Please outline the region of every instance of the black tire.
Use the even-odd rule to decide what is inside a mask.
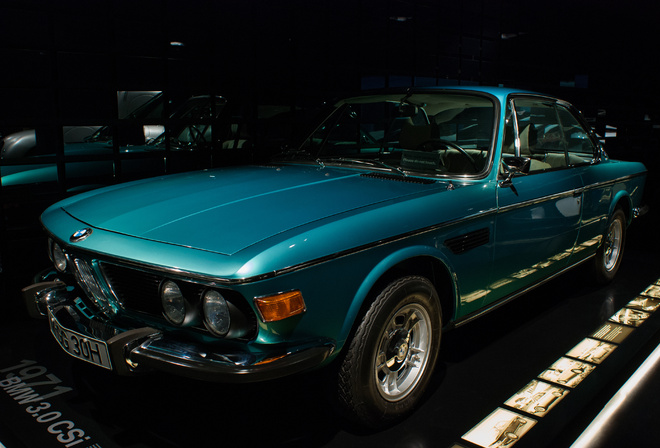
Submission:
[[[362,426],[376,428],[398,420],[409,414],[419,402],[431,377],[437,358],[440,344],[442,321],[440,301],[433,285],[425,277],[409,276],[393,282],[382,291],[371,305],[360,323],[344,357],[341,361],[337,376],[338,403],[347,417]]]
[[[625,245],[627,220],[624,212],[618,207],[612,215],[608,223],[608,227],[603,239],[594,259],[594,274],[597,283],[602,284],[609,283],[615,276],[621,264]]]

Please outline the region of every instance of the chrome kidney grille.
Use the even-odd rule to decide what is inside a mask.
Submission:
[[[101,311],[107,315],[114,315],[117,311],[117,307],[112,303],[110,299],[105,293],[103,288],[96,277],[91,263],[84,259],[78,258],[73,259],[73,273],[79,285],[90,299],[94,302]]]

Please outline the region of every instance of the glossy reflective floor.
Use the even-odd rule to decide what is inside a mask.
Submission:
[[[0,335],[0,443],[8,448],[23,447],[136,447],[258,446],[281,447],[396,447],[417,448],[462,446],[468,448],[481,446],[560,447],[571,444],[660,342],[660,311],[650,314],[639,327],[633,327],[615,346],[578,385],[568,389],[545,415],[517,411],[515,398],[534,391],[528,385],[585,339],[599,332],[608,319],[660,278],[659,243],[653,238],[656,220],[652,214],[635,222],[630,229],[624,264],[614,282],[602,288],[592,286],[584,269],[572,271],[479,320],[444,335],[443,348],[428,398],[416,413],[402,423],[378,432],[364,432],[345,423],[326,404],[323,376],[316,374],[264,384],[238,386],[206,383],[165,375],[122,378],[74,360],[57,348],[45,322],[2,316]],[[607,437],[594,446],[644,446],[660,437],[658,402],[660,395],[660,372],[650,371],[652,380],[641,384],[639,391],[620,407],[604,430]],[[524,415],[525,429],[506,430],[506,425],[516,421],[500,418],[516,411]],[[20,375],[33,391],[12,388],[14,375]],[[14,305],[19,301],[10,284],[3,299]],[[487,430],[471,431],[492,414]],[[468,432],[477,436],[464,438]]]

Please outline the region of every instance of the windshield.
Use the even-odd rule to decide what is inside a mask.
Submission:
[[[494,133],[495,107],[492,100],[485,97],[460,93],[438,92],[425,92],[405,95],[383,95],[359,97],[343,101],[333,113],[314,134],[310,136],[298,150],[298,158],[303,156],[322,164],[353,164],[387,168],[403,173],[426,175],[475,175],[488,169]]]

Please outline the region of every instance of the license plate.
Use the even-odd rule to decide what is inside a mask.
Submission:
[[[70,355],[87,362],[107,369],[112,370],[112,366],[109,355],[107,344],[103,341],[88,337],[81,334],[62,327],[49,310],[49,319],[51,332],[61,347]]]

